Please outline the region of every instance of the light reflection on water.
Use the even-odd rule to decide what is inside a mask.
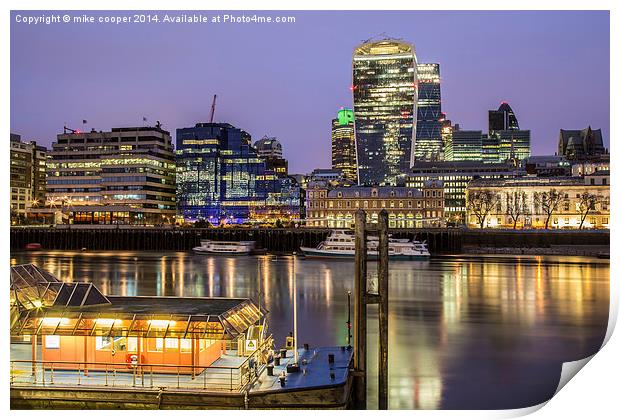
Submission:
[[[453,257],[422,262],[390,261],[390,333],[390,408],[440,408],[516,408],[536,404],[549,398],[557,386],[562,362],[587,357],[599,348],[606,331],[609,300],[609,262],[576,257],[502,257],[489,258]],[[213,257],[179,253],[95,252],[42,252],[12,254],[11,264],[32,262],[65,280],[94,282],[105,294],[130,295],[250,297],[269,311],[269,324],[279,346],[292,328],[293,257]],[[346,344],[347,291],[352,289],[354,262],[305,260],[295,262],[298,294],[299,341],[313,346]],[[376,407],[377,325],[376,308],[369,308],[369,407]],[[376,278],[374,263],[369,263],[369,277]]]

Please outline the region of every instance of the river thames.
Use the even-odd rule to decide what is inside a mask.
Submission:
[[[609,308],[609,261],[583,257],[487,256],[451,256],[422,261],[390,261],[389,346],[390,350],[389,403],[391,409],[502,409],[526,407],[545,401],[553,395],[558,383],[562,362],[585,358],[600,349],[606,331]],[[234,257],[194,255],[189,253],[36,251],[11,253],[11,264],[33,263],[66,281],[87,281],[95,283],[106,295],[204,296],[249,297],[269,311],[268,323],[279,347],[292,327],[293,282],[297,280],[299,344],[308,343],[312,346],[347,345],[347,292],[353,288],[353,261],[306,260],[295,257],[254,256]],[[369,390],[368,407],[377,407],[377,313],[375,307],[369,307]],[[376,263],[369,262],[369,290],[376,286]]]

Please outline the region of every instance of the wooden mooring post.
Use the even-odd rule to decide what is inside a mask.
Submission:
[[[356,212],[355,219],[356,248],[355,263],[354,346],[355,408],[366,409],[367,399],[367,335],[367,304],[379,303],[379,365],[378,369],[379,395],[378,403],[379,409],[384,410],[388,408],[388,274],[389,249],[388,214],[386,210],[382,210],[379,215],[378,226],[379,235],[378,254],[378,294],[369,294],[367,290],[367,245],[366,212],[360,209]]]
[[[354,289],[355,293],[354,304],[354,347],[355,393],[356,409],[366,409],[366,380],[367,376],[366,367],[367,352],[366,348],[367,318],[367,309],[366,305],[367,289],[367,263],[366,240],[366,216],[364,211],[360,209],[355,213],[355,282]]]

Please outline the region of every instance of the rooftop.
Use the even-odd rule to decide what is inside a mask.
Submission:
[[[505,178],[489,179],[483,178],[475,179],[469,182],[468,187],[508,187],[513,186],[517,187],[534,186],[556,186],[560,187],[565,186],[575,186],[584,185],[584,180],[580,177],[519,177],[515,178]]]
[[[183,336],[194,335],[232,338],[243,332],[260,320],[264,313],[250,299],[210,297],[180,297],[104,296],[94,284],[85,282],[64,282],[33,265],[11,266],[11,335],[32,334],[76,335],[91,335],[95,331],[104,330],[106,334],[152,336]]]
[[[422,196],[422,191],[416,188],[406,187],[390,187],[386,186],[378,187],[374,187],[352,186],[353,187],[336,188],[328,192],[328,198],[367,198],[371,197],[384,198],[397,198],[420,197]]]

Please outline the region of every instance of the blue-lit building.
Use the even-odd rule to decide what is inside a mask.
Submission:
[[[251,144],[251,136],[246,132],[227,123],[198,123],[194,127],[177,129],[176,143],[177,173],[177,197],[179,214],[187,223],[203,219],[215,225],[223,223],[241,223],[250,222],[258,219],[266,221],[261,215],[268,214],[276,219],[291,219],[299,217],[299,199],[295,202],[274,171],[268,170],[265,161]],[[292,200],[293,206],[287,206]]]

